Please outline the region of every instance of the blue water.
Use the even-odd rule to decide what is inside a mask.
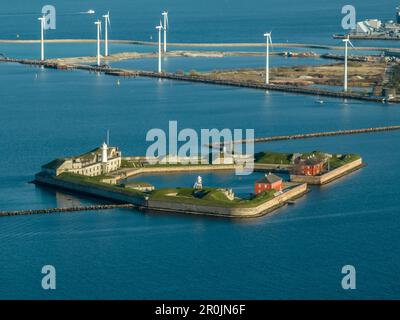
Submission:
[[[234,221],[168,214],[149,214],[131,210],[0,218],[0,298],[78,299],[99,298],[122,299],[206,299],[309,299],[400,298],[399,269],[400,192],[397,186],[400,176],[398,165],[400,132],[390,132],[371,135],[346,136],[256,145],[256,150],[352,152],[361,154],[369,166],[328,186],[316,188],[293,206],[282,208],[273,215],[247,221]],[[116,85],[116,78],[76,71],[65,72],[10,64],[0,64],[0,210],[28,209],[97,203],[103,201],[35,186],[29,183],[42,164],[61,156],[78,154],[103,143],[105,130],[111,129],[111,143],[120,146],[125,155],[143,155],[148,145],[145,140],[147,130],[154,128],[168,128],[168,120],[177,120],[180,129],[187,128],[254,128],[257,136],[265,136],[399,124],[400,110],[396,105],[327,99],[324,105],[315,103],[316,97],[198,84],[137,78],[121,80],[120,86]],[[301,37],[303,41],[332,43],[328,35],[337,31],[335,15],[342,2],[334,1],[315,7],[320,2],[308,1],[306,5],[293,1],[281,1],[282,7],[270,0],[272,13],[269,17],[265,1],[243,2],[227,1],[212,5],[215,10],[207,10],[211,3],[205,0],[194,7],[183,0],[171,2],[170,11],[175,11],[174,32],[177,41],[258,41],[257,35],[271,24],[280,26],[283,37]],[[113,22],[113,33],[122,38],[146,38],[147,25],[151,30],[161,8],[159,1],[145,2],[114,1],[112,13],[128,27],[122,28]],[[373,1],[354,1],[366,16],[389,17],[396,1],[388,1],[378,6]],[[41,289],[41,267],[48,263],[57,268],[57,291],[48,292]],[[349,263],[357,268],[357,291],[341,290],[341,267]],[[32,37],[28,21],[16,26],[15,21],[8,18],[3,20],[2,37],[7,38],[18,32],[25,38]],[[3,4],[1,12],[28,12],[36,10],[37,1],[14,1],[14,6]],[[69,28],[61,27],[53,37],[90,36],[71,23]],[[55,1],[59,7],[69,11],[83,10],[77,1]],[[34,56],[33,46],[9,45],[8,50]],[[75,56],[88,45],[63,47],[63,56]],[[107,8],[106,1],[89,2],[84,9]],[[190,176],[171,179],[175,184],[185,184],[194,179]],[[208,59],[196,60],[196,68],[206,70]],[[181,27],[186,21],[194,21],[196,26]],[[293,26],[300,26],[302,32],[293,33]],[[253,61],[244,59],[239,62],[244,65]],[[224,185],[236,187],[227,179]],[[73,18],[66,15],[61,21]]]
[[[185,0],[139,0],[135,1],[123,0],[116,0],[111,3],[107,0],[90,0],[83,3],[79,1],[54,0],[50,2],[58,11],[57,30],[48,32],[47,38],[95,38],[95,27],[93,23],[96,19],[109,10],[111,11],[112,27],[111,35],[115,38],[122,39],[148,40],[157,38],[155,26],[158,24],[162,10],[167,9],[170,13],[170,40],[174,42],[263,42],[263,34],[272,29],[276,42],[296,42],[327,43],[340,42],[331,38],[332,34],[341,32],[342,6],[349,3],[341,0],[327,1],[322,5],[320,0],[309,0],[299,3],[293,0],[251,0],[247,1],[229,0],[218,1],[204,0],[193,5]],[[10,2],[2,3],[0,10],[2,17],[1,39],[15,39],[18,33],[21,39],[37,38],[39,26],[37,19],[43,5],[41,0],[17,0]],[[395,8],[399,1],[387,0],[378,4],[371,0],[354,0],[350,3],[357,8],[357,19],[376,18],[386,21],[395,19]],[[91,9],[96,11],[96,15],[87,15],[77,14]]]
[[[254,191],[254,185],[255,181],[260,180],[266,173],[256,172],[247,176],[239,176],[235,175],[234,171],[220,171],[218,172],[198,172],[176,173],[166,174],[140,175],[130,179],[127,181],[132,181],[141,182],[145,181],[153,185],[156,189],[169,188],[172,186],[177,187],[192,188],[197,179],[198,175],[202,177],[203,185],[207,187],[218,188],[224,188],[233,189],[235,196],[244,199],[248,199]],[[285,175],[281,175],[283,179],[287,180],[289,178]]]

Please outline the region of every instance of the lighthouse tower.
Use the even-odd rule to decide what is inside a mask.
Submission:
[[[104,142],[102,146],[102,163],[107,163],[108,161],[108,147],[106,143]]]
[[[108,173],[108,164],[107,166],[108,158],[108,147],[106,143],[104,142],[101,148],[102,150],[102,156],[101,160],[102,164],[102,173],[104,174]]]

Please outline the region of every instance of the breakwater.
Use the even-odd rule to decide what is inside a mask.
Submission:
[[[233,141],[234,144],[242,144],[252,142],[257,143],[261,143],[277,141],[292,140],[306,139],[313,138],[325,137],[345,135],[365,134],[370,133],[384,132],[395,131],[400,130],[400,125],[390,126],[370,128],[361,129],[343,130],[327,132],[309,133],[303,134],[289,135],[269,137],[264,137],[253,139],[249,139]],[[214,144],[213,147],[219,147],[219,144]]]
[[[49,214],[58,213],[78,212],[85,211],[98,211],[102,210],[125,209],[131,209],[136,207],[132,204],[111,204],[109,205],[102,205],[80,206],[76,207],[56,208],[41,209],[33,210],[28,210],[6,211],[0,211],[0,217],[20,216],[25,215]]]
[[[36,60],[22,59],[0,58],[0,62],[5,62],[18,63],[49,68],[66,70],[73,69],[83,70],[93,72],[104,73],[108,75],[128,77],[143,77],[163,79],[179,81],[193,82],[207,84],[230,86],[263,90],[268,92],[268,90],[300,94],[331,97],[345,99],[363,100],[373,102],[385,102],[400,103],[400,99],[396,97],[389,99],[379,96],[368,95],[357,92],[332,91],[323,89],[273,84],[265,84],[251,81],[225,80],[216,79],[209,76],[196,74],[197,75],[180,74],[163,72],[161,73],[149,71],[112,68],[108,66],[94,66],[78,64],[70,64],[42,61]]]

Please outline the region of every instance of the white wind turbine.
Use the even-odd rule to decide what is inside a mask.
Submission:
[[[164,26],[163,24],[164,32],[164,52],[167,52],[167,33],[169,26],[168,11],[164,11],[162,14],[164,18]]]
[[[161,41],[161,31],[164,29],[162,23],[160,19],[160,24],[155,28],[159,31],[158,42],[159,51],[158,58],[158,72],[161,73],[162,71],[161,59],[162,59]]]
[[[44,43],[44,38],[45,20],[46,20],[45,16],[43,16],[37,19],[40,21],[41,27],[41,61],[43,61],[45,60]]]
[[[269,50],[270,44],[272,47],[272,37],[271,39],[272,32],[271,32],[263,34],[265,35],[263,36],[266,37],[266,84],[268,85],[270,84],[269,77]]]
[[[103,17],[105,20],[105,51],[105,55],[106,57],[109,56],[108,43],[108,27],[109,25],[111,29],[110,14],[110,12],[108,11],[109,12],[105,15],[103,15]]]
[[[99,20],[94,23],[96,26],[97,24],[97,66],[100,66],[101,64],[101,60],[100,45],[101,27],[102,22]]]
[[[347,92],[348,90],[348,47],[349,43],[354,49],[354,47],[350,40],[350,36],[347,37],[347,38],[342,41],[345,43],[345,62],[344,79],[344,91]]]

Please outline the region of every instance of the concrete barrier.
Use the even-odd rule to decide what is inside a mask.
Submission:
[[[210,206],[198,204],[193,204],[178,202],[173,200],[169,201],[151,200],[148,201],[148,209],[153,211],[170,212],[200,215],[204,215],[234,218],[250,218],[259,217],[268,213],[286,204],[290,201],[300,197],[307,193],[307,184],[301,184],[293,187],[289,190],[271,200],[254,207],[230,207]]]

